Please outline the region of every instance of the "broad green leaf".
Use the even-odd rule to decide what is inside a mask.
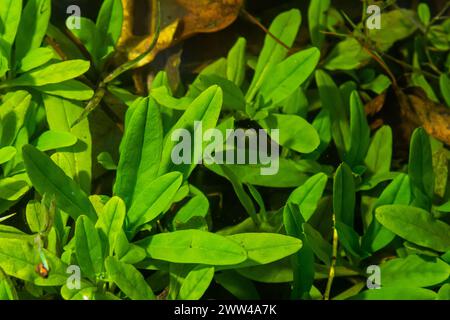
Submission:
[[[269,29],[272,36],[266,35],[263,47],[258,59],[253,79],[246,95],[246,99],[248,102],[252,100],[264,81],[266,77],[271,76],[272,74],[273,67],[284,59],[289,50],[277,42],[273,37],[275,37],[289,47],[292,46],[295,39],[301,23],[301,15],[300,11],[296,9],[292,9],[292,10],[281,13],[274,19]]]
[[[208,288],[214,276],[214,267],[208,266],[199,265],[192,270],[188,274],[184,280],[178,294],[177,299],[182,300],[196,300],[200,299]]]
[[[33,233],[37,233],[42,231],[45,230],[46,226],[46,213],[45,208],[42,208],[41,203],[35,200],[31,200],[27,205],[26,208],[26,218],[28,225],[30,229]]]
[[[95,211],[85,194],[74,181],[67,176],[49,157],[31,145],[27,145],[23,147],[23,156],[25,165],[29,178],[38,192],[42,195],[46,194],[55,195],[58,207],[67,212],[75,220],[81,215],[86,215],[94,221],[96,217]]]
[[[376,208],[376,217],[383,226],[405,239],[418,245],[442,252],[450,250],[450,226],[444,222],[436,219],[428,212],[422,209],[409,206],[399,205],[387,205]]]
[[[350,98],[350,126],[351,138],[350,147],[347,156],[345,157],[347,162],[353,167],[362,164],[367,153],[369,147],[370,135],[370,130],[362,102],[357,92],[358,91],[352,91]]]
[[[325,36],[322,32],[326,30],[326,23],[327,17],[326,13],[330,6],[330,0],[311,0],[308,10],[308,22],[311,41],[314,46],[320,48],[324,40]]]
[[[256,300],[260,298],[260,296],[252,281],[249,280],[240,275],[236,272],[232,270],[223,272],[217,273],[214,277],[215,282],[219,284],[237,298],[241,300]]]
[[[67,80],[62,82],[54,84],[49,84],[36,87],[34,88],[47,94],[65,98],[68,99],[82,101],[88,100],[92,98],[94,93],[92,89],[88,86],[82,82],[77,80]]]
[[[428,289],[418,288],[392,287],[386,287],[388,288],[372,289],[366,290],[355,296],[350,299],[355,300],[434,300],[437,298],[437,294],[433,291]]]
[[[241,86],[244,80],[245,75],[246,59],[245,55],[246,51],[246,46],[247,42],[245,38],[240,37],[236,42],[229,52],[227,58],[227,76],[228,80],[232,81],[237,87]]]
[[[67,132],[75,136],[78,141],[74,146],[61,150],[57,153],[67,161],[71,172],[73,173],[73,178],[80,186],[85,193],[90,194],[91,184],[91,175],[92,165],[91,154],[92,146],[90,129],[88,119],[82,121],[71,129],[71,125],[81,114],[84,108],[76,103],[63,99],[49,95],[44,95],[43,98],[47,120],[50,130],[61,132]]]
[[[293,281],[293,271],[289,259],[285,259],[268,264],[236,269],[239,274],[247,278],[257,282],[268,283],[284,283]]]
[[[302,241],[293,237],[274,233],[242,233],[228,236],[228,238],[240,244],[247,252],[248,257],[246,261],[232,268],[237,268],[246,267],[254,265],[267,264],[282,259],[295,253],[302,247]]]
[[[414,33],[418,27],[416,20],[417,19],[414,11],[405,9],[397,9],[381,13],[381,28],[377,29],[368,29],[368,35],[371,41],[375,42],[376,47],[383,52],[386,51],[394,45],[398,41],[405,39]]]
[[[149,286],[140,272],[136,268],[129,264],[124,263],[120,261],[115,257],[107,257],[105,264],[107,272],[109,277],[120,289],[127,297],[133,300],[154,300],[155,298],[154,294],[152,290]]]
[[[383,205],[395,204],[404,205],[408,205],[411,200],[411,191],[410,180],[408,176],[404,174],[401,174],[392,181],[384,190],[375,204],[373,210],[375,215],[375,209]],[[381,249],[390,243],[396,235],[391,231],[382,226],[374,216],[367,230],[362,239],[362,246],[366,251],[375,252]]]
[[[298,205],[301,213],[305,222],[307,222],[313,214],[317,207],[319,201],[322,196],[324,190],[328,179],[324,173],[318,173],[310,178],[302,185],[294,190],[289,197],[288,202],[294,203]]]
[[[156,102],[151,98],[147,98],[136,102],[133,106],[131,118],[126,124],[124,137],[122,140],[120,150],[120,159],[118,164],[116,181],[114,185],[114,194],[122,198],[129,209],[131,205],[133,198],[139,195],[150,182],[156,178],[161,159],[163,135],[161,117]]]
[[[10,201],[16,201],[26,193],[30,188],[29,184],[25,179],[25,177],[20,177],[20,175],[14,175],[16,176],[8,177],[0,179],[0,198]]]
[[[309,77],[314,70],[320,58],[320,51],[316,48],[311,48],[295,53],[286,59],[273,67],[273,76],[266,78],[263,83],[260,89],[260,94],[262,95],[265,105],[276,106],[291,95]]]
[[[386,125],[381,127],[375,134],[371,141],[367,154],[364,161],[365,165],[370,173],[374,175],[377,174],[388,172],[390,171],[392,155],[392,146],[393,144],[392,131],[390,127]]]
[[[185,224],[194,217],[204,217],[208,214],[209,204],[207,197],[201,193],[199,193],[193,197],[182,207],[179,210],[173,219],[173,224],[175,228],[179,225]]]
[[[303,223],[303,227],[306,238],[306,242],[310,245],[311,249],[317,257],[320,260],[325,263],[326,266],[330,266],[331,262],[332,252],[332,245],[324,239],[321,233],[315,229],[308,223]]]
[[[417,255],[410,255],[405,258],[398,258],[388,261],[381,265],[381,271],[382,287],[430,287],[438,284],[448,279],[450,275],[450,265],[439,259],[426,260]]]
[[[99,231],[95,227],[93,222],[85,216],[81,216],[76,220],[75,235],[75,250],[78,263],[82,270],[84,275],[94,280],[103,270],[104,268],[103,262],[104,256],[102,241],[99,235]]]
[[[30,86],[40,86],[58,83],[75,78],[85,73],[89,69],[90,65],[89,61],[77,60],[71,60],[67,61],[59,62],[45,66],[40,67],[23,74],[20,76],[12,80],[4,82],[3,87]]]
[[[5,57],[7,61],[10,61],[10,54],[21,18],[22,10],[22,0],[3,0],[0,9],[0,23],[2,26],[0,29],[0,38],[2,41],[1,47],[5,50]]]
[[[42,48],[37,48],[32,50],[19,62],[18,67],[18,71],[21,73],[26,72],[43,65],[50,61],[54,56],[54,51],[49,48],[40,47]]]
[[[162,106],[170,109],[181,110],[186,110],[192,102],[194,100],[190,97],[183,97],[179,99],[173,97],[170,93],[168,88],[164,86],[161,86],[156,88],[152,88],[150,93],[151,97],[155,99],[156,102]]]
[[[73,146],[77,143],[77,137],[72,134],[68,132],[61,132],[49,130],[40,135],[35,144],[36,148],[42,151],[46,151],[56,149]]]
[[[348,226],[340,221],[336,221],[336,228],[338,235],[339,240],[343,247],[351,254],[356,257],[361,258],[365,258],[368,254],[362,250],[359,240],[360,237],[356,231],[352,228]]]
[[[317,86],[318,86],[320,98],[322,104],[322,108],[328,111],[331,119],[332,129],[332,136],[338,150],[341,160],[343,160],[350,143],[350,128],[348,120],[348,115],[349,113],[343,100],[340,92],[336,84],[330,76],[325,72],[321,70],[317,70],[315,74]]]
[[[107,0],[103,2],[96,22],[96,26],[98,31],[98,37],[96,40],[98,48],[98,59],[101,59],[106,56],[113,51],[116,44],[120,36],[122,29],[123,12],[121,0]]]
[[[182,175],[178,172],[171,172],[160,177],[154,180],[142,189],[139,194],[135,197],[127,214],[126,223],[126,229],[129,234],[133,234],[137,231],[139,227],[155,219],[169,206],[182,183]]]
[[[450,300],[450,284],[448,283],[446,283],[439,289],[438,294],[438,299],[441,300]]]
[[[194,263],[214,265],[229,265],[241,263],[247,259],[247,253],[239,244],[232,240],[222,236],[213,233],[197,230],[183,230],[174,232],[158,234],[144,239],[138,242],[138,245],[145,248],[148,255],[152,258],[177,263]]]
[[[196,141],[202,133],[206,132],[207,130],[215,127],[218,120],[223,100],[222,90],[217,86],[212,86],[195,99],[177,122],[168,133],[165,139],[164,144],[159,175],[172,171],[180,171],[186,179],[188,177],[202,156],[204,146]],[[188,163],[184,163],[185,152],[187,153]],[[183,151],[183,159],[179,151]],[[171,141],[176,137],[178,141]],[[197,120],[198,126],[194,126]],[[182,141],[178,142],[180,137]]]
[[[352,227],[354,223],[355,195],[355,188],[353,175],[351,169],[344,163],[342,163],[337,170],[334,178],[333,189],[333,209],[336,216],[336,220],[342,222],[348,226]]]
[[[101,230],[101,235],[107,239],[109,246],[109,256],[113,253],[117,239],[122,231],[122,227],[125,220],[126,212],[126,208],[124,203],[122,199],[116,196],[110,199],[103,208],[103,209],[96,223],[95,227]]]
[[[16,61],[20,61],[32,50],[40,47],[47,30],[48,25],[51,13],[51,0],[29,0],[26,4],[21,18],[17,33],[16,41],[15,45],[16,49]]]
[[[48,250],[44,249],[43,250],[49,266],[49,273],[48,278],[43,278],[35,271],[36,267],[41,261],[37,248],[32,245],[32,241],[26,241],[19,239],[6,238],[0,237],[0,266],[7,275],[33,283],[39,286],[60,286],[66,283],[68,275],[66,272],[66,266],[61,260]]]
[[[410,144],[410,150],[408,170],[408,175],[410,176],[413,195],[414,196],[413,205],[428,210],[430,209],[434,191],[434,178],[432,156],[432,152],[429,138],[424,129],[418,128],[413,133]]]
[[[2,164],[6,163],[12,159],[13,159],[17,152],[17,151],[14,147],[10,146],[8,146],[6,147],[0,148],[0,164]]]
[[[302,118],[296,115],[271,114],[263,120],[259,121],[259,124],[268,131],[272,138],[274,135],[273,129],[279,129],[279,139],[278,143],[283,146],[301,153],[309,153],[315,150],[320,145],[320,139],[318,134],[314,127]]]

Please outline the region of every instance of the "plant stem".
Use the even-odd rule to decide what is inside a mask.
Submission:
[[[329,273],[328,279],[325,292],[324,295],[324,300],[329,300],[332,284],[335,274],[335,268],[337,257],[338,240],[338,236],[337,231],[335,227],[336,218],[334,212],[333,214],[333,232],[332,253],[332,258]]]

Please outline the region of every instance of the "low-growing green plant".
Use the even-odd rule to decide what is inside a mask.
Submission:
[[[0,220],[0,299],[36,298],[91,299],[196,299],[213,296],[218,285],[238,299],[261,299],[260,282],[282,291],[279,298],[310,299],[449,299],[450,251],[448,148],[421,128],[415,129],[411,138],[407,165],[393,162],[393,133],[389,124],[371,130],[364,103],[396,85],[379,55],[424,26],[425,32],[418,37],[448,55],[441,33],[447,28],[430,17],[428,6],[422,4],[417,12],[396,8],[381,15],[382,21],[393,23],[396,32],[365,30],[363,21],[327,54],[323,49],[326,32],[339,34],[346,19],[326,1],[311,1],[308,12],[312,46],[299,50],[293,47],[303,19],[298,9],[283,12],[274,19],[257,58],[248,53],[245,38],[240,37],[226,55],[204,68],[186,89],[173,88],[166,71],[157,72],[145,97],[135,97],[123,88],[119,78],[149,52],[110,71],[108,63],[114,54],[122,25],[121,1],[104,1],[96,23],[82,17],[80,30],[71,30],[85,48],[93,65],[82,81],[99,83],[95,90],[75,79],[89,70],[89,62],[78,60],[60,61],[52,47],[41,47],[45,34],[67,44],[61,31],[49,25],[50,1],[28,0],[22,12],[22,1],[8,1],[9,6],[0,8],[0,37],[0,93],[3,99],[0,108],[1,214],[19,202],[25,204],[26,228],[8,225],[10,214]],[[201,150],[188,162],[174,162],[173,154],[179,141],[172,137],[180,129],[195,137],[199,130],[217,129],[221,132],[245,128],[264,129],[281,150],[274,175],[261,175],[264,164],[211,163],[201,158],[208,145],[193,141],[189,144]],[[96,159],[115,175],[109,192],[91,192],[92,150],[96,141],[91,139],[88,117],[109,91],[128,104],[117,164],[106,149]],[[205,186],[210,176],[222,179],[247,216],[234,219],[234,212],[227,212],[227,225],[220,224],[218,213]],[[448,70],[438,78],[442,97],[435,100],[448,102]],[[415,65],[411,82],[426,88],[426,76]],[[340,84],[336,69],[353,79]],[[396,25],[397,20],[413,24],[404,28]],[[90,100],[85,107],[75,100]],[[229,147],[223,140],[218,147],[225,149]],[[280,137],[270,136],[278,128]],[[35,198],[20,199],[27,193]]]

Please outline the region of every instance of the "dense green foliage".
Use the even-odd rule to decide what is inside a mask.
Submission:
[[[82,17],[81,29],[72,31],[91,58],[88,62],[65,34],[49,23],[51,0],[0,0],[0,299],[36,298],[91,299],[194,299],[229,296],[244,300],[265,297],[260,288],[263,282],[280,298],[309,299],[450,299],[449,151],[445,144],[428,135],[424,129],[418,127],[411,136],[408,163],[393,163],[393,131],[387,124],[373,130],[365,112],[365,103],[391,87],[392,81],[364,49],[364,44],[385,53],[400,41],[407,41],[414,66],[410,84],[422,87],[432,101],[450,105],[450,20],[433,20],[426,4],[421,4],[418,11],[395,8],[381,15],[381,30],[365,30],[363,20],[324,56],[325,31],[340,34],[347,18],[330,5],[330,1],[311,1],[307,13],[311,42],[306,48],[291,50],[302,23],[302,14],[296,8],[281,13],[274,19],[257,58],[248,52],[246,39],[240,37],[227,55],[204,68],[186,90],[175,91],[165,70],[157,72],[145,97],[138,97],[127,91],[116,73],[113,80],[109,61],[114,55],[123,20],[121,0],[105,0],[96,22]],[[202,153],[189,164],[175,164],[171,154],[178,143],[170,138],[179,128],[196,135],[195,121],[201,121],[203,132],[216,127],[220,131],[248,126],[267,129],[269,140],[274,128],[279,130],[280,157],[275,175],[261,175],[261,164],[198,163]],[[101,151],[105,143],[92,138],[97,125],[90,113],[104,96],[113,96],[127,106],[121,144]],[[236,204],[224,220],[206,187],[208,179],[218,179],[228,190]],[[419,71],[424,58],[423,47],[437,55],[432,66],[442,71],[436,85]],[[103,195],[92,188],[94,179],[103,176],[97,172],[113,173],[114,178]],[[380,267],[381,289],[367,289],[368,268],[372,264]],[[82,272],[78,289],[70,286],[74,275],[69,266],[78,266]],[[67,57],[62,58],[51,44],[43,40],[46,35],[56,40]],[[102,84],[100,88],[91,89],[94,82]],[[200,143],[201,152],[208,145]]]

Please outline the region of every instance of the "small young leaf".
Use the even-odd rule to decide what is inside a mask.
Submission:
[[[352,172],[348,166],[344,163],[342,163],[337,170],[335,175],[333,187],[333,209],[336,216],[336,220],[342,222],[348,226],[352,228],[354,221],[355,197],[355,191],[354,180]]]
[[[108,240],[109,248],[109,255],[112,255],[113,251],[114,251],[116,242],[119,235],[122,231],[122,227],[125,220],[126,212],[126,208],[123,200],[118,197],[112,197],[106,204],[103,208],[95,227],[101,230],[101,234]]]
[[[246,38],[240,37],[235,44],[231,49],[228,54],[227,59],[227,78],[231,81],[238,87],[242,85],[245,75],[246,59],[245,55],[246,49],[246,42],[247,44]]]
[[[84,274],[94,280],[104,269],[103,263],[104,255],[102,242],[97,229],[95,227],[92,221],[85,216],[81,216],[76,220],[75,237],[75,249],[78,262]]]
[[[184,300],[196,300],[200,299],[208,288],[214,276],[214,267],[208,266],[198,265],[191,271],[188,274],[184,280],[178,294],[177,299]]]
[[[49,130],[45,132],[36,140],[35,144],[36,148],[41,151],[45,151],[57,149],[67,147],[73,146],[77,142],[77,138],[73,134],[66,132],[61,132]]]

